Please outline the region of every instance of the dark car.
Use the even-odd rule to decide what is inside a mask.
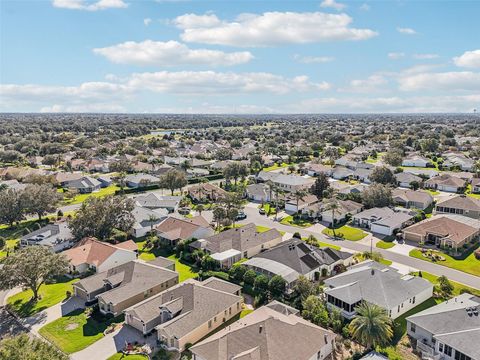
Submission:
[[[239,220],[243,220],[247,218],[247,216],[244,212],[240,212],[237,216],[236,218],[237,222]]]
[[[259,209],[259,214],[264,215],[266,214],[266,211],[262,208]]]

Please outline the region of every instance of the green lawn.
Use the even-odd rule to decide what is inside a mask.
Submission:
[[[0,259],[1,259],[7,256],[7,250],[10,252],[12,252],[19,240],[20,239],[9,239],[11,240],[6,240],[6,243],[3,249],[0,250]]]
[[[148,360],[149,358],[147,356],[139,354],[130,355],[126,355],[122,353],[116,353],[116,354],[108,358],[107,360],[124,360],[122,359],[129,360]]]
[[[27,290],[14,295],[7,299],[8,304],[22,317],[26,317],[31,316],[37,313],[62,301],[66,298],[66,291],[74,292],[71,285],[79,279],[74,279],[62,278],[57,283],[42,285],[39,290],[40,300],[34,303],[29,302],[33,295],[32,290]]]
[[[422,260],[436,263],[436,264],[452,268],[468,273],[478,276],[480,276],[480,260],[477,260],[473,252],[467,257],[463,260],[457,260],[446,254],[436,251],[432,251],[435,253],[445,258],[445,261],[433,261],[429,258],[423,256],[421,250],[415,249],[409,252],[409,256],[417,258]]]
[[[452,284],[454,288],[452,296],[457,296],[466,291],[467,292],[480,297],[480,289],[475,289],[459,283],[451,280],[449,280],[451,284]],[[438,276],[432,274],[427,272],[422,272],[422,277],[427,280],[434,284],[438,283],[437,282]],[[413,273],[418,276],[418,271],[417,273]]]
[[[340,246],[334,245],[317,240],[317,246],[320,247],[328,247],[336,250],[340,250],[341,248]],[[302,240],[306,242],[307,242],[308,237],[303,237]]]
[[[376,243],[376,247],[379,248],[383,249],[387,249],[391,248],[395,246],[395,243],[391,242],[388,242],[381,240]]]
[[[470,197],[477,198],[475,199],[480,199],[480,194],[475,194],[471,192],[472,188],[472,185],[470,184],[468,184],[466,189],[465,194]]]
[[[262,205],[264,206],[259,206],[259,209],[263,209],[262,208],[265,210],[266,214],[270,214],[271,215],[275,213],[275,208],[274,206],[269,204],[270,203],[266,203]]]
[[[240,318],[242,318],[249,314],[253,312],[253,310],[251,309],[245,309],[243,310],[242,310],[240,314]]]
[[[312,226],[312,223],[300,218],[296,219],[294,219],[294,217],[290,215],[282,219],[280,223],[284,225],[288,225],[293,226],[300,227],[302,228]]]
[[[55,345],[64,352],[68,354],[79,351],[89,346],[103,337],[103,333],[111,323],[123,321],[121,318],[104,321],[100,321],[92,317],[87,318],[86,314],[81,310],[77,310],[52,322],[39,329],[39,333]]]
[[[341,237],[346,240],[354,241],[358,241],[362,239],[368,234],[360,229],[354,228],[347,225],[345,225],[335,229],[335,234],[336,232],[337,237]],[[322,233],[328,236],[333,237],[333,233],[332,229],[328,228],[327,228],[322,231]]]
[[[426,191],[429,193],[431,193],[429,194],[433,196],[435,195],[439,195],[440,193],[440,192],[435,190],[429,189],[423,189]]]
[[[272,171],[277,169],[289,167],[288,166],[291,164],[283,163],[279,166],[276,162],[273,166],[267,167],[264,168],[263,171]]]
[[[69,200],[65,199],[64,203],[69,205],[78,204],[83,202],[90,197],[103,197],[109,195],[115,194],[115,191],[120,190],[120,187],[116,185],[111,185],[105,188],[101,188],[99,191],[86,194],[82,194],[76,195],[73,199]]]

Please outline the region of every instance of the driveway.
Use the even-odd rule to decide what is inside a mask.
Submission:
[[[375,248],[375,251],[380,252],[384,258],[412,269],[416,269],[434,274],[438,276],[444,275],[452,280],[474,288],[480,289],[480,277],[469,274],[453,269],[418,259],[408,256],[407,250],[408,248],[404,246],[400,247],[397,251],[393,251],[398,245],[390,249],[385,249]],[[247,218],[239,223],[246,224],[252,222],[256,224],[272,228],[291,233],[298,232],[303,236],[307,237],[311,235],[315,236],[320,241],[358,252],[370,251],[370,246],[362,243],[345,240],[335,240],[311,228],[307,229],[302,229],[297,227],[281,224],[259,214],[257,209],[246,206],[245,211]]]
[[[116,331],[107,335],[101,339],[84,349],[71,355],[70,358],[73,360],[104,360],[118,352],[124,349],[127,343],[132,343],[137,342],[140,344],[148,344],[152,347],[154,347],[156,343],[156,338],[152,335],[146,338],[144,338],[142,333],[128,325],[124,325],[123,327]]]

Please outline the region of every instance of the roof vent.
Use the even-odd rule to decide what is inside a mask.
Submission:
[[[469,307],[467,308],[466,309],[467,314],[471,317],[473,314],[473,309]]]
[[[479,312],[478,311],[478,307],[474,307],[473,310],[473,314],[476,316],[478,316]]]

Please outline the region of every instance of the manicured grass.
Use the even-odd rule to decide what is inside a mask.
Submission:
[[[1,259],[7,256],[7,252],[12,252],[19,240],[17,239],[9,239],[11,240],[6,240],[6,243],[3,249],[0,250],[0,259]]]
[[[300,218],[296,219],[292,216],[291,215],[282,219],[280,223],[284,225],[288,225],[293,226],[300,227],[302,228],[312,226],[312,223],[309,222]]]
[[[86,194],[81,194],[77,195],[71,200],[64,200],[64,203],[69,205],[78,204],[83,202],[90,197],[103,197],[109,195],[111,195],[115,193],[115,191],[120,190],[120,187],[116,185],[111,185],[105,188],[101,188],[99,191]]]
[[[340,246],[334,245],[317,240],[317,246],[320,247],[328,247],[336,250],[340,250],[341,248]],[[309,239],[305,237],[301,239],[304,241],[307,242],[307,239]]]
[[[423,189],[426,191],[429,193],[431,193],[429,194],[433,196],[435,195],[439,195],[440,193],[441,192],[429,189]]]
[[[480,194],[475,194],[471,192],[472,188],[472,185],[470,184],[468,184],[466,189],[465,194],[470,197],[477,198],[475,199],[480,199]]]
[[[453,285],[454,289],[452,294],[453,296],[457,296],[461,294],[463,292],[467,292],[469,293],[480,297],[480,289],[475,289],[459,283],[451,280],[449,280],[452,285]],[[437,281],[439,277],[430,273],[422,271],[422,277],[427,280],[434,284],[437,284]],[[414,273],[414,274],[418,276],[418,272]]]
[[[175,269],[179,274],[179,282],[182,282],[186,280],[191,278],[195,278],[198,276],[196,272],[193,271],[192,267],[188,265],[183,263],[173,254],[173,255],[168,256],[168,259],[176,261],[175,262]]]
[[[242,310],[240,314],[240,318],[242,318],[249,314],[253,312],[253,310],[251,309],[245,309],[243,310]]]
[[[376,243],[376,247],[379,248],[383,249],[387,249],[391,248],[395,246],[395,243],[391,242],[388,242],[381,240]]]
[[[39,333],[55,345],[64,352],[68,354],[79,351],[89,346],[103,337],[103,333],[111,323],[121,321],[121,319],[105,321],[100,321],[93,317],[87,317],[83,310],[77,310],[52,322],[39,329]]]
[[[448,267],[471,274],[478,276],[480,276],[480,260],[477,260],[473,252],[467,257],[463,260],[457,260],[446,254],[436,251],[432,251],[435,253],[445,258],[445,261],[433,261],[429,258],[423,256],[421,250],[415,249],[409,252],[409,256],[417,258],[422,260],[436,263],[436,264]]]
[[[75,279],[61,278],[58,282],[51,284],[45,284],[40,287],[39,293],[40,299],[36,302],[31,302],[33,294],[31,290],[26,290],[12,296],[7,299],[8,304],[12,307],[19,316],[24,317],[28,317],[33,315],[64,300],[66,297],[66,291],[73,293],[72,284],[79,280]]]
[[[139,354],[127,355],[126,355],[122,353],[116,353],[116,354],[108,358],[107,360],[124,360],[122,359],[129,360],[147,360],[148,358],[147,356]]]
[[[290,164],[286,163],[283,163],[279,166],[276,162],[273,166],[267,167],[264,168],[263,171],[272,171],[277,169],[284,168],[288,167]]]
[[[265,211],[266,215],[271,215],[275,213],[276,208],[272,205],[268,204],[270,203],[266,203],[262,206],[259,206],[259,208],[263,208]]]
[[[390,266],[392,263],[393,262],[387,259],[382,259],[381,258],[380,263],[386,265],[386,266]]]
[[[354,241],[358,241],[362,239],[366,236],[367,236],[367,233],[359,229],[351,227],[347,225],[345,225],[335,229],[335,234],[336,232],[337,237],[341,237],[346,240]],[[333,233],[332,229],[328,228],[327,228],[322,231],[322,233],[328,236],[333,237]],[[343,236],[340,235],[343,234]]]

